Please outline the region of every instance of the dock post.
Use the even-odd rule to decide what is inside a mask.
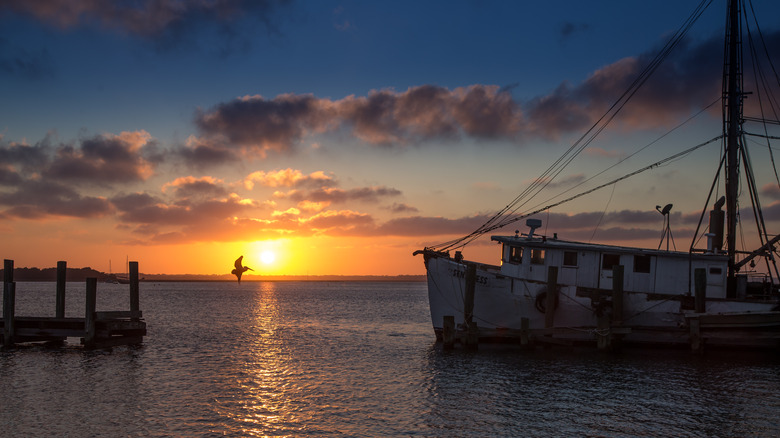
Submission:
[[[608,347],[612,349],[619,349],[620,345],[621,335],[615,335],[612,329],[617,328],[622,326],[623,319],[624,287],[624,265],[613,265],[612,311],[611,320],[609,326],[610,333],[609,331]]]
[[[476,264],[470,263],[467,267],[465,278],[466,287],[464,301],[464,324],[466,332],[465,335],[465,346],[471,348],[477,348],[478,340],[478,329],[476,324],[473,320],[476,280],[476,272],[477,268]]]
[[[444,315],[443,318],[443,347],[446,349],[450,349],[454,347],[455,337],[455,321],[453,315]]]
[[[67,261],[57,261],[56,288],[56,312],[55,314],[56,318],[64,318],[65,314],[65,301],[66,285]]]
[[[690,340],[691,350],[696,353],[700,353],[702,350],[702,343],[700,331],[700,321],[698,317],[693,317],[688,319],[689,326],[690,332]]]
[[[4,329],[3,338],[5,348],[10,347],[12,344],[14,332],[15,294],[15,284],[13,278],[14,260],[4,259],[3,298],[3,309]]]
[[[622,326],[623,315],[624,269],[624,265],[615,265],[613,269],[612,306],[612,325],[617,326]]]
[[[694,270],[695,288],[695,313],[705,313],[706,309],[706,269],[702,268],[698,268]]]
[[[521,317],[521,329],[520,334],[521,346],[525,347],[529,347],[529,327],[530,325],[528,317]]]
[[[86,279],[85,322],[84,330],[85,330],[84,344],[85,348],[92,348],[95,344],[95,322],[96,300],[97,278],[91,277]]]
[[[4,282],[3,311],[4,325],[3,342],[4,348],[9,348],[14,344],[15,326],[15,282]]]
[[[474,302],[476,283],[476,264],[468,264],[465,276],[465,281],[466,285],[464,301],[464,322],[467,326],[473,319]]]
[[[610,326],[609,316],[605,313],[598,317],[597,322],[596,338],[597,336],[597,350],[605,350],[611,348],[611,339],[612,341]]]
[[[553,328],[554,324],[554,319],[555,305],[558,297],[557,284],[558,266],[550,266],[548,269],[547,291],[545,307],[545,328]]]
[[[14,262],[13,260],[5,259],[4,262],[4,283],[10,283],[14,281],[13,278]]]
[[[136,313],[140,311],[139,292],[139,276],[138,261],[130,261],[129,264],[129,271],[130,293],[130,311]],[[138,321],[140,319],[137,317],[130,318],[134,321]]]
[[[478,343],[479,331],[478,326],[476,322],[472,321],[467,323],[466,332],[466,339],[465,346],[470,349],[478,349]]]

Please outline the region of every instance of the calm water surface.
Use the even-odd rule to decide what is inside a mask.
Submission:
[[[0,436],[474,436],[680,436],[780,436],[780,355],[725,353],[696,356],[684,351],[625,351],[620,354],[565,349],[522,351],[512,347],[480,346],[479,351],[444,351],[434,343],[424,283],[229,283],[141,283],[141,305],[149,331],[143,346],[85,352],[73,344],[64,348],[24,347],[0,352]],[[17,315],[54,315],[54,283],[17,283]],[[98,310],[129,309],[127,286],[98,285]],[[67,316],[82,316],[84,285],[68,285]]]

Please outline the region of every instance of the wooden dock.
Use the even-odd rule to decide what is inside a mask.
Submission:
[[[139,287],[138,262],[129,262],[129,275],[130,311],[96,311],[97,278],[86,278],[85,318],[65,318],[65,291],[67,264],[63,261],[58,262],[57,271],[55,317],[16,317],[15,309],[16,284],[13,279],[13,260],[5,259],[4,264],[3,303],[3,317],[0,321],[3,348],[12,348],[15,344],[41,342],[64,342],[68,337],[80,338],[85,349],[102,348],[122,345],[141,344],[146,333],[146,324],[142,319],[142,313],[139,308]]]

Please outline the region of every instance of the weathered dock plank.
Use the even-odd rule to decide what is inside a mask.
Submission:
[[[0,328],[3,334],[2,339],[4,348],[10,348],[16,343],[47,342],[61,342],[68,338],[80,338],[85,348],[98,348],[141,343],[147,333],[146,324],[142,319],[143,315],[139,308],[139,289],[138,262],[130,262],[130,311],[96,311],[97,295],[97,278],[87,278],[86,285],[85,311],[83,318],[65,318],[65,274],[67,270],[66,262],[58,262],[57,276],[55,317],[15,317],[15,284],[13,280],[13,260],[4,260],[3,317],[0,321]]]

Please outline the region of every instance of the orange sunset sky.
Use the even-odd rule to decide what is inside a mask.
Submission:
[[[123,273],[126,258],[139,261],[141,272],[152,274],[229,274],[238,255],[259,275],[391,275],[424,273],[423,260],[412,251],[469,233],[515,197],[574,142],[606,110],[690,14],[696,4],[667,0],[652,2],[511,2],[435,1],[97,2],[53,0],[44,2],[8,1],[0,4],[0,253],[19,267],[51,267],[63,259],[71,266]],[[599,137],[523,211],[530,211],[580,183],[577,192],[603,183],[721,134],[720,98],[725,4],[709,7],[670,58],[613,122],[613,130]],[[657,247],[664,222],[654,206],[673,203],[671,223],[677,249],[687,250],[718,165],[721,143],[716,142],[676,161],[535,217],[544,220],[543,233],[567,239]],[[464,249],[469,258],[497,264],[498,248],[485,237]],[[760,187],[767,220],[777,226],[780,192],[775,183]],[[777,19],[761,28],[771,53],[780,53],[780,29]],[[780,16],[780,4],[756,4],[758,16]],[[755,152],[754,162],[771,163],[768,152]],[[774,178],[769,165],[755,172]],[[682,129],[665,134],[691,117]],[[755,98],[746,111],[757,110]]]

